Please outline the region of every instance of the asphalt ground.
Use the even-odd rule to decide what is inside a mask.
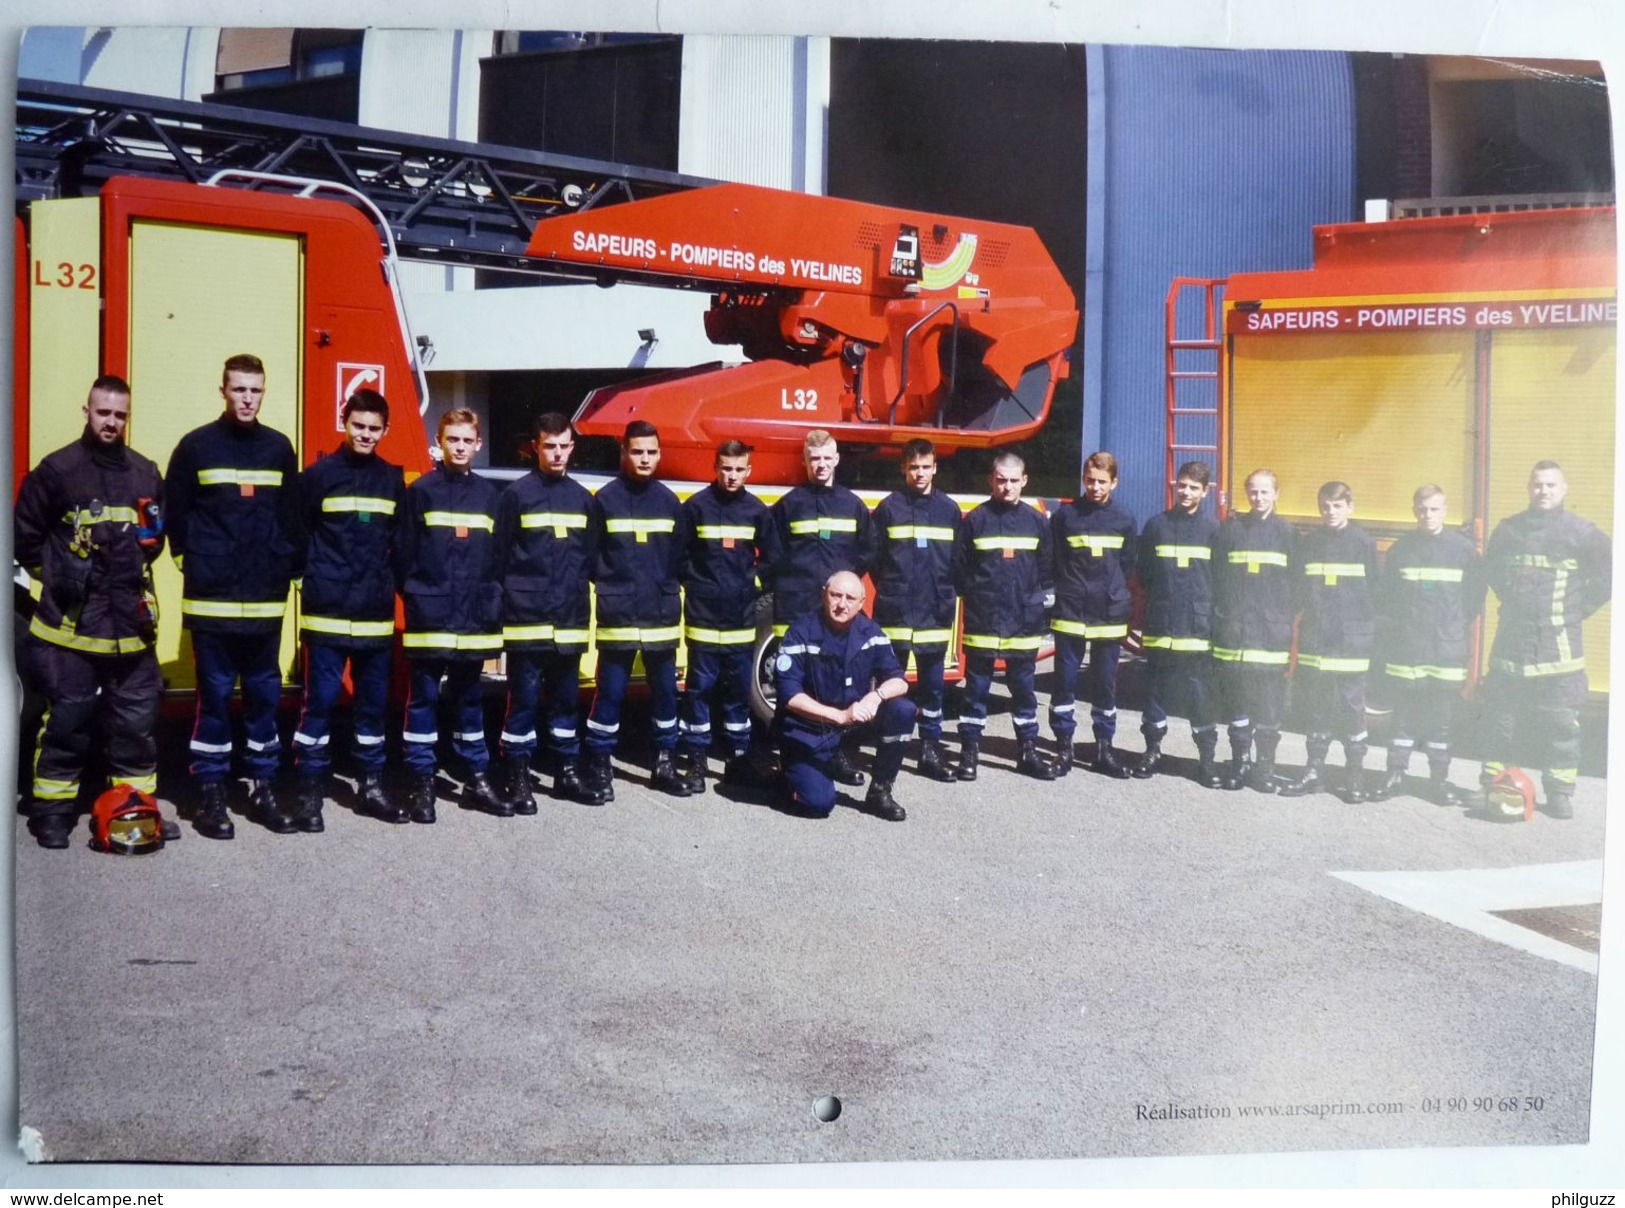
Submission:
[[[153,856],[117,859],[89,851],[83,822],[66,853],[41,850],[16,822],[17,992],[20,1116],[48,1160],[252,1163],[707,1163],[1091,1157],[1584,1142],[1587,1133],[1597,981],[1586,935],[1600,892],[1605,782],[1582,777],[1575,820],[1501,824],[1411,798],[1351,807],[1326,794],[1295,800],[1206,790],[1183,778],[1195,755],[1181,723],[1168,740],[1171,776],[1121,783],[1081,770],[1050,784],[1016,776],[1008,711],[994,716],[976,784],[936,785],[905,772],[896,790],[910,817],[897,825],[861,813],[859,788],[826,821],[789,817],[755,795],[660,796],[647,789],[648,751],[626,750],[615,803],[597,809],[543,799],[539,817],[499,819],[458,809],[447,777],[436,826],[387,826],[331,804],[326,834],[275,836],[237,814],[237,839],[215,843],[192,833]],[[1572,906],[1550,938],[1492,913]],[[185,726],[164,727],[165,795],[185,757]],[[1122,746],[1138,751],[1137,715],[1123,713]],[[840,1117],[821,1123],[813,1103],[838,1095]],[[1302,737],[1287,736],[1282,764],[1302,764]]]

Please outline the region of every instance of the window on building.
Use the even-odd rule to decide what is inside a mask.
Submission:
[[[207,101],[276,112],[354,122],[359,112],[359,81],[364,30],[276,29],[222,29],[216,63],[216,91],[203,98]]]

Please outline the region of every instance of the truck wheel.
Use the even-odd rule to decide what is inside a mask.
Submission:
[[[764,725],[770,725],[775,717],[777,694],[777,674],[774,667],[780,641],[773,631],[773,611],[771,594],[759,600],[754,614],[757,628],[757,633],[753,649],[750,695],[750,706],[753,716]]]

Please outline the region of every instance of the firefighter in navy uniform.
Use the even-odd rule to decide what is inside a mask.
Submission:
[[[14,512],[14,557],[43,588],[23,652],[23,671],[49,702],[33,772],[28,829],[43,848],[65,849],[75,820],[83,775],[93,745],[98,708],[102,713],[106,760],[112,780],[150,794],[156,793],[156,723],[162,683],[155,651],[156,614],[149,567],[163,547],[163,488],[157,466],[124,443],[130,408],[130,387],[120,378],[106,374],[92,384],[83,409],[87,426],[78,441],[48,455],[23,481]],[[179,828],[165,822],[165,838],[179,838]]]
[[[675,753],[679,740],[675,653],[681,633],[680,573],[689,538],[681,504],[674,493],[655,477],[661,454],[657,428],[647,421],[635,420],[628,424],[622,441],[622,473],[595,494],[589,520],[596,543],[592,577],[597,591],[597,687],[587,722],[588,787],[606,800],[613,800],[612,757],[618,742],[622,707],[636,657],[641,653],[650,693],[656,757],[651,787],[677,797],[689,796],[689,787],[676,768]]]
[[[1273,470],[1259,469],[1248,476],[1245,487],[1251,510],[1229,516],[1213,539],[1214,605],[1212,651],[1223,714],[1227,719],[1232,762],[1221,783],[1226,790],[1239,790],[1246,784],[1263,793],[1275,793],[1274,766],[1285,702],[1285,676],[1292,648],[1295,594],[1293,568],[1296,537],[1290,524],[1274,513],[1279,488]]]
[[[345,436],[343,446],[307,467],[300,477],[300,494],[309,546],[301,593],[300,625],[306,648],[307,678],[303,711],[292,742],[299,783],[296,823],[303,832],[322,832],[327,777],[331,766],[330,717],[342,690],[346,662],[353,681],[353,757],[358,770],[357,807],[360,812],[390,823],[407,823],[408,813],[390,800],[384,789],[385,721],[395,630],[394,535],[401,518],[405,489],[402,469],[378,456],[376,451],[389,426],[389,402],[375,391],[360,388],[345,401],[341,413]]]
[[[767,506],[745,488],[751,472],[751,447],[735,439],[718,446],[715,458],[716,480],[689,498],[683,506],[689,541],[683,572],[685,627],[688,663],[681,724],[681,774],[691,794],[705,793],[709,748],[719,744],[728,754],[723,779],[730,783],[752,783],[755,778],[745,757],[751,741],[750,686],[756,629],[753,617],[762,591],[759,573],[774,560],[775,533]],[[721,706],[721,742],[712,721],[711,697],[715,694]]]
[[[275,717],[281,694],[280,642],[291,581],[301,575],[304,552],[300,518],[297,459],[288,437],[257,422],[266,384],[263,362],[251,354],[239,354],[225,361],[221,391],[226,411],[216,420],[183,436],[171,456],[165,482],[169,547],[183,573],[182,623],[191,633],[198,680],[196,722],[190,742],[191,772],[199,788],[194,827],[206,837],[231,840],[235,831],[227,812],[225,782],[231,768],[232,732],[229,708],[232,690],[241,679],[247,747],[243,762],[251,781],[250,816],[277,834],[296,832],[295,817],[278,803],[271,788],[281,752]]]
[[[503,640],[507,655],[508,702],[501,740],[507,795],[517,814],[537,813],[530,775],[531,762],[538,745],[538,724],[546,725],[547,747],[554,759],[554,798],[599,805],[603,798],[586,790],[580,776],[579,702],[581,661],[590,640],[591,599],[589,578],[595,542],[589,524],[591,493],[567,473],[575,445],[574,427],[564,415],[551,411],[538,417],[531,428],[537,468],[512,484],[501,496],[497,518],[498,560],[503,575]]]
[[[411,780],[406,808],[412,821],[428,825],[436,822],[436,747],[442,698],[448,703],[453,721],[453,748],[469,773],[460,805],[499,817],[513,816],[513,806],[491,785],[481,684],[482,663],[502,650],[501,582],[496,561],[495,527],[500,487],[472,471],[473,458],[482,445],[478,418],[471,410],[453,409],[442,415],[437,428],[441,465],[410,485],[396,544],[396,579],[406,608],[403,648],[412,668],[403,731],[405,758]]]
[[[1307,766],[1302,774],[1279,790],[1284,797],[1296,797],[1321,790],[1326,784],[1325,762],[1334,736],[1343,744],[1345,768],[1343,800],[1353,805],[1365,801],[1364,762],[1368,750],[1364,687],[1376,628],[1373,594],[1377,576],[1377,555],[1373,538],[1350,520],[1353,510],[1352,490],[1341,481],[1323,483],[1316,499],[1324,524],[1301,539],[1297,547],[1297,578],[1301,615],[1295,685],[1306,716]]]
[[[885,498],[873,514],[878,546],[872,572],[875,591],[874,617],[892,643],[898,662],[906,670],[911,652],[916,666],[915,692],[920,739],[919,771],[930,779],[950,783],[956,778],[941,749],[945,658],[952,638],[957,602],[954,578],[955,547],[962,514],[958,504],[933,487],[937,466],[934,445],[918,437],[907,442],[902,449],[901,466],[906,486]]]
[[[1130,768],[1116,757],[1113,745],[1116,728],[1116,675],[1133,602],[1127,582],[1135,563],[1137,526],[1133,517],[1111,499],[1119,478],[1115,456],[1097,451],[1084,460],[1081,497],[1058,509],[1050,521],[1050,543],[1055,565],[1055,606],[1050,625],[1055,634],[1056,676],[1048,720],[1058,748],[1057,770],[1063,777],[1074,763],[1075,705],[1077,684],[1085,653],[1089,659],[1085,693],[1092,705],[1091,722],[1097,750],[1091,767],[1102,774],[1119,779],[1130,777]]]
[[[906,813],[891,794],[915,720],[915,706],[906,698],[907,684],[893,649],[880,627],[861,612],[865,594],[861,579],[849,572],[836,572],[824,588],[822,608],[796,621],[785,634],[775,662],[785,711],[781,734],[781,756],[790,810],[806,816],[824,817],[832,812],[836,799],[834,759],[845,737],[868,725],[878,732],[878,751],[864,809],[888,821],[905,821]]]
[[[1419,487],[1412,498],[1417,529],[1398,538],[1387,552],[1380,576],[1379,635],[1394,712],[1394,733],[1388,749],[1385,779],[1372,798],[1385,801],[1403,791],[1411,754],[1419,742],[1425,743],[1430,795],[1438,805],[1459,806],[1463,799],[1449,782],[1451,725],[1468,673],[1473,622],[1484,606],[1483,564],[1473,541],[1462,533],[1444,528],[1447,500],[1441,487],[1430,484]]]
[[[1175,506],[1149,520],[1141,532],[1137,571],[1145,596],[1144,648],[1149,672],[1148,698],[1141,725],[1147,751],[1132,773],[1137,778],[1152,778],[1160,763],[1169,705],[1177,701],[1190,721],[1199,759],[1197,780],[1207,788],[1222,787],[1216,763],[1217,733],[1210,681],[1212,617],[1212,547],[1219,523],[1201,510],[1211,478],[1209,467],[1198,460],[1180,466],[1174,486]]]
[[[1571,819],[1580,754],[1579,710],[1588,692],[1582,632],[1583,621],[1609,601],[1611,590],[1611,542],[1596,525],[1566,510],[1567,481],[1559,465],[1547,459],[1536,463],[1528,480],[1529,508],[1498,523],[1484,553],[1487,578],[1500,603],[1485,692],[1492,759],[1483,763],[1482,778],[1486,784],[1502,771],[1520,746],[1527,748],[1530,765],[1542,767],[1546,801],[1543,810],[1554,818]]]
[[[986,723],[988,698],[997,660],[1003,657],[1014,711],[1013,720],[1019,746],[1017,772],[1042,780],[1055,780],[1058,771],[1037,753],[1037,703],[1034,683],[1036,654],[1041,645],[1054,595],[1048,521],[1038,510],[1020,501],[1027,479],[1022,458],[1008,451],[995,457],[989,477],[990,498],[964,518],[956,544],[956,577],[964,607],[963,644],[967,663],[959,730],[962,747],[956,778],[970,782],[978,776],[980,740]]]

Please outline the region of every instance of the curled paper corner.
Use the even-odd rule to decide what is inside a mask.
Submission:
[[[31,1126],[23,1125],[19,1131],[19,1147],[26,1161],[30,1163],[40,1163],[53,1161],[52,1156],[39,1130]]]

